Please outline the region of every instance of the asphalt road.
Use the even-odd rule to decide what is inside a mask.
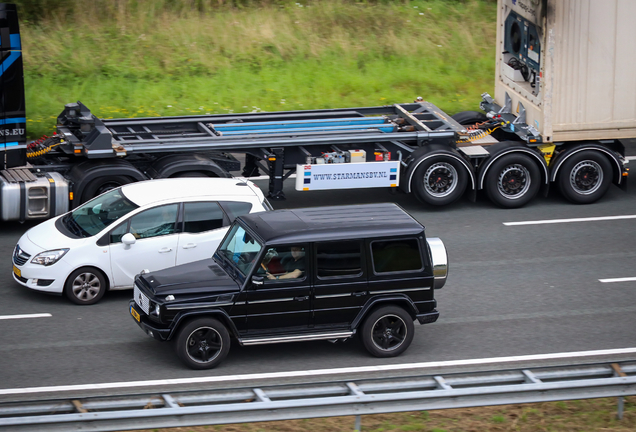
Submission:
[[[291,180],[286,186],[287,201],[273,202],[276,208],[376,202],[397,202],[425,225],[428,237],[440,237],[448,247],[450,272],[446,286],[436,293],[441,316],[437,323],[416,327],[415,339],[407,352],[395,359],[377,359],[369,356],[356,338],[341,345],[319,342],[246,347],[234,346],[223,364],[211,371],[191,371],[182,365],[169,345],[149,338],[137,326],[126,309],[131,292],[109,292],[99,304],[86,307],[75,306],[64,298],[29,291],[13,281],[11,274],[11,252],[20,235],[33,224],[3,223],[0,227],[0,299],[0,389],[226,375],[492,357],[634,347],[636,342],[636,281],[602,283],[600,279],[636,277],[636,219],[627,219],[514,226],[505,226],[506,222],[636,215],[636,186],[625,192],[615,187],[598,203],[582,206],[566,203],[555,191],[546,198],[540,197],[522,209],[506,210],[496,208],[481,195],[474,204],[465,199],[442,209],[424,207],[411,196],[380,190],[324,192],[295,192]],[[8,315],[48,313],[50,317],[19,319],[1,319]],[[267,182],[258,182],[265,189]]]

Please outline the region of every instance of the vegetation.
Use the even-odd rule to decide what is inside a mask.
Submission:
[[[103,118],[329,108],[378,105],[409,102],[419,95],[450,113],[477,108],[481,93],[493,91],[496,2],[492,0],[349,1],[345,0],[304,1],[143,0],[20,0],[19,4],[24,52],[26,96],[29,136],[33,138],[52,132],[55,120],[65,103],[81,100],[96,115]]]

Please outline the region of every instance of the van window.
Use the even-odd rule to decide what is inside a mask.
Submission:
[[[220,228],[224,226],[224,213],[217,202],[188,202],[184,204],[184,232],[189,233],[199,233]]]
[[[361,253],[361,245],[360,241],[339,241],[335,242],[325,242],[316,244],[317,262],[317,276],[321,278],[351,276],[359,276],[362,274]]]
[[[371,246],[374,270],[377,273],[416,271],[423,269],[421,256],[417,239],[403,239],[401,240],[379,241],[372,241]]]

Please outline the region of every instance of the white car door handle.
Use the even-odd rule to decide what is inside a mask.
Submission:
[[[166,253],[172,251],[172,248],[165,247],[160,249],[157,251],[160,253]]]
[[[184,244],[183,249],[189,249],[194,248],[198,245],[195,243],[189,243],[185,245]]]

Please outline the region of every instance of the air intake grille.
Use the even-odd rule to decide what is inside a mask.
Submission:
[[[13,256],[13,261],[15,265],[21,266],[25,264],[31,256],[31,255],[22,250],[21,249],[19,245],[16,245]]]

